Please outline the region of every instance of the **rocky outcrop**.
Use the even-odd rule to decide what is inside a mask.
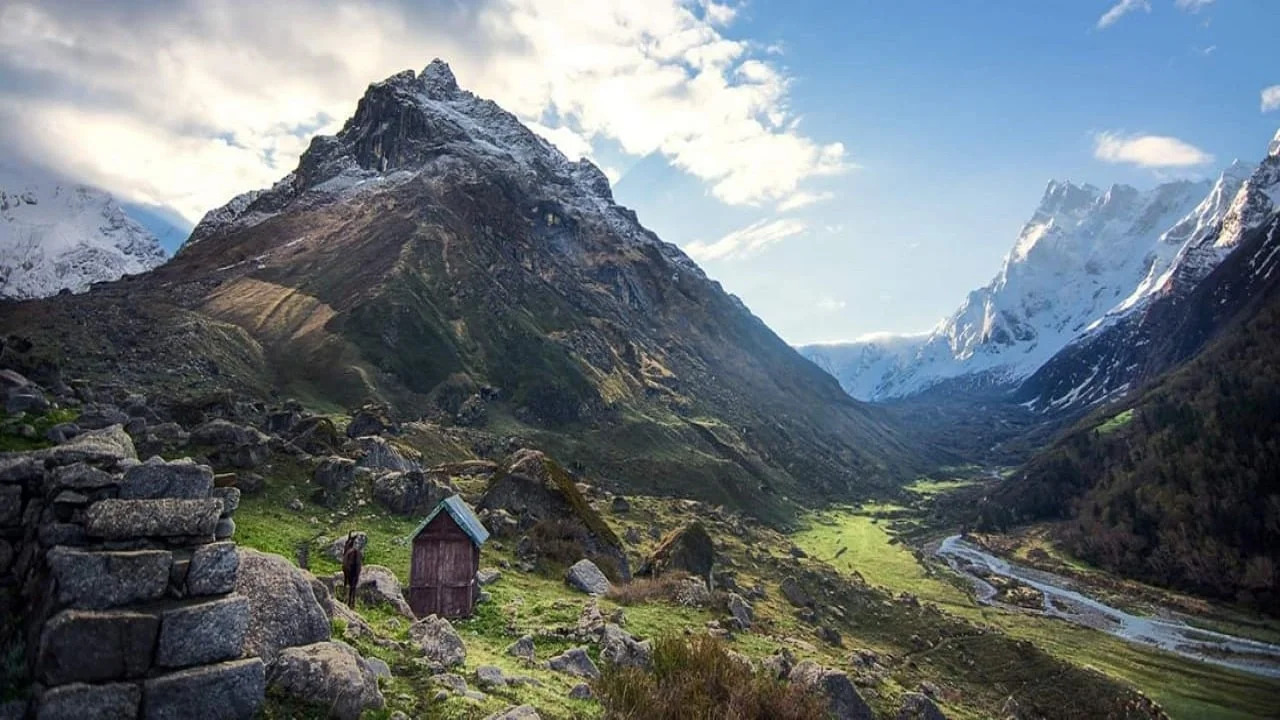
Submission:
[[[80,434],[60,446],[34,452],[0,455],[0,536],[16,540],[16,561],[8,562],[0,585],[17,588],[33,680],[40,684],[32,711],[38,718],[191,718],[217,720],[254,717],[264,700],[266,670],[260,657],[242,658],[250,620],[250,600],[235,589],[241,566],[235,543],[214,539],[219,524],[230,521],[237,505],[228,494],[213,486],[210,468],[187,460],[169,462],[156,458],[138,464],[129,436],[117,425]],[[16,638],[0,638],[8,648]]]
[[[812,687],[826,699],[830,716],[836,720],[873,720],[874,716],[870,708],[859,694],[846,673],[840,671],[822,667],[809,659],[796,665],[789,673],[790,682],[804,684]]]
[[[659,545],[635,574],[642,576],[656,576],[674,571],[687,573],[701,579],[709,585],[711,580],[715,557],[714,543],[702,523],[695,521],[673,532],[661,541]]]
[[[383,473],[373,480],[373,500],[393,514],[404,516],[427,514],[442,500],[457,492],[446,477],[424,473],[418,469],[405,472],[396,471]]]
[[[328,507],[334,507],[346,497],[355,483],[355,461],[337,456],[330,456],[322,460],[313,472],[312,482],[315,487],[314,497],[317,502]]]

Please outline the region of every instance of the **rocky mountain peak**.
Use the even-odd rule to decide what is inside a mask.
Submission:
[[[1039,206],[1038,212],[1048,215],[1079,210],[1094,202],[1099,192],[1097,188],[1089,184],[1077,185],[1069,181],[1049,180]]]
[[[1268,156],[1272,157],[1276,157],[1280,156],[1280,130],[1277,130],[1277,132],[1270,143],[1268,150]]]
[[[436,98],[446,98],[453,97],[460,90],[455,77],[449,65],[439,58],[435,58],[422,70],[417,79],[429,96]]]

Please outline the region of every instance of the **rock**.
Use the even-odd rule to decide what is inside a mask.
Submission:
[[[68,422],[53,425],[46,433],[46,439],[56,444],[61,444],[66,442],[75,437],[81,433],[81,428],[76,423]]]
[[[326,547],[326,554],[337,562],[341,563],[345,549],[345,544],[347,540],[347,535],[341,535],[330,542]],[[368,538],[366,533],[362,531],[355,531],[350,535],[354,541],[354,545],[362,552],[367,548]]]
[[[15,551],[12,545],[6,540],[0,538],[0,573],[7,572],[12,565],[15,555]]]
[[[575,676],[597,679],[601,676],[597,667],[591,660],[584,647],[577,647],[567,650],[561,654],[549,659],[548,666],[551,670]]]
[[[119,493],[121,499],[142,499],[165,498],[197,499],[208,497],[213,485],[213,473],[210,467],[197,464],[189,458],[168,462],[158,457],[152,457],[144,463],[129,468],[124,474]]]
[[[522,705],[509,708],[499,713],[490,715],[484,720],[541,720],[540,716],[534,707],[530,705]]]
[[[361,571],[356,595],[367,603],[388,605],[399,614],[411,619],[415,619],[415,615],[405,599],[400,582],[392,570],[381,565],[365,565]]]
[[[631,545],[635,545],[641,542],[642,538],[641,534],[637,528],[632,526],[625,529],[623,537],[624,541]]]
[[[945,716],[931,698],[921,693],[909,692],[903,695],[899,711],[897,715],[897,720],[946,720]]]
[[[860,696],[846,673],[821,667],[811,660],[806,660],[795,666],[791,671],[789,677],[792,683],[802,683],[814,687],[825,697],[831,717],[837,720],[873,720],[874,716],[870,708]]]
[[[499,538],[512,537],[519,533],[519,521],[509,512],[503,509],[482,509],[477,514],[485,527],[490,530],[492,535]]]
[[[379,658],[373,657],[363,659],[376,678],[390,678],[392,675],[389,665],[384,661]]]
[[[479,585],[484,586],[490,585],[500,579],[502,574],[500,570],[494,569],[482,568],[476,572],[476,579]]]
[[[295,424],[287,436],[288,441],[294,446],[308,453],[316,455],[327,455],[333,453],[338,447],[340,443],[340,436],[334,424],[329,418],[321,416],[305,416]]]
[[[578,683],[569,690],[568,697],[575,700],[590,700],[594,699],[594,694],[588,684],[584,683]]]
[[[82,407],[76,423],[82,428],[92,430],[98,430],[115,425],[123,425],[128,422],[129,416],[114,405],[103,403],[87,403]]]
[[[39,698],[38,720],[133,720],[137,717],[142,695],[141,686],[131,683],[120,683],[97,685],[75,683],[46,690]]]
[[[297,498],[292,498],[285,506],[290,510],[296,512],[301,512],[305,509],[304,505],[301,500]]]
[[[255,495],[261,492],[265,487],[265,479],[262,475],[251,472],[238,472],[235,488],[238,488],[242,495]]]
[[[620,540],[582,495],[565,469],[538,451],[522,449],[514,453],[506,462],[506,471],[495,474],[478,505],[478,510],[504,510],[518,519],[520,527],[527,528],[545,521],[553,521],[561,526],[571,526],[576,530],[573,541],[579,546],[582,557],[606,557],[615,562],[620,580],[630,579],[630,566]]]
[[[35,483],[45,478],[45,456],[40,453],[14,453],[10,454],[0,453],[0,483],[26,484]],[[58,467],[55,474],[62,469]]]
[[[464,694],[468,689],[467,683],[462,676],[452,673],[443,673],[431,676],[430,682],[445,687],[450,693],[460,695]]]
[[[213,536],[222,510],[222,502],[216,498],[194,499],[165,499],[102,500],[92,505],[86,510],[84,528],[89,536],[110,539],[130,539],[139,537]]]
[[[157,550],[91,552],[58,546],[49,551],[47,559],[51,574],[56,582],[58,602],[82,609],[105,609],[137,602],[153,600],[163,596],[168,586],[172,556],[170,552]]]
[[[259,431],[251,427],[237,425],[224,419],[214,419],[200,425],[191,431],[189,437],[189,442],[194,445],[214,448],[220,451],[232,450],[245,445],[261,445],[267,443],[267,437]]]
[[[794,606],[799,607],[813,607],[814,601],[810,594],[800,586],[799,582],[792,576],[786,576],[780,584],[780,590],[785,599]]]
[[[329,641],[285,649],[270,668],[267,681],[271,687],[289,696],[326,707],[330,717],[342,720],[357,720],[365,710],[378,710],[384,707],[384,699],[378,687],[377,676],[371,667],[352,647],[341,641]]]
[[[330,622],[314,592],[310,574],[298,569],[283,557],[247,548],[238,548],[239,562],[235,591],[248,598],[250,613],[244,644],[244,653],[261,657],[270,664],[284,648],[311,644],[330,639]]]
[[[533,636],[525,634],[506,648],[506,654],[516,657],[529,662],[533,662],[536,658],[536,650]]]
[[[417,461],[406,458],[401,450],[382,437],[374,436],[359,436],[353,441],[358,453],[357,467],[406,473],[422,469]]]
[[[656,576],[672,572],[686,572],[706,582],[711,580],[715,557],[714,545],[710,536],[701,522],[695,521],[669,535],[663,540],[637,572],[641,576]]]
[[[137,460],[136,451],[131,438],[120,425],[112,425],[105,428],[82,433],[66,443],[37,452],[50,465],[68,465],[79,462],[102,464],[118,463],[124,460]]]
[[[448,482],[415,470],[408,472],[386,472],[373,479],[373,500],[392,513],[399,515],[423,515],[430,512],[439,502],[456,493],[456,489]]]
[[[609,581],[600,569],[591,560],[581,559],[568,569],[565,580],[568,585],[585,593],[601,596],[607,595],[611,588]]]
[[[53,472],[47,488],[50,492],[63,489],[91,490],[116,485],[118,481],[116,477],[84,462],[79,462],[70,465],[59,467]]]
[[[210,496],[219,499],[222,503],[222,517],[229,517],[238,509],[241,497],[241,491],[236,487],[215,487],[210,492]]]
[[[159,626],[159,619],[151,615],[122,610],[94,611],[68,609],[60,612],[47,622],[40,637],[36,666],[38,679],[48,685],[59,685],[72,682],[103,682],[141,677],[150,668],[153,650]]]
[[[497,688],[507,686],[507,680],[504,676],[500,667],[489,665],[485,665],[477,668],[475,674],[477,686],[484,690],[491,690]]]
[[[611,512],[615,514],[624,514],[630,511],[630,502],[623,496],[619,495],[613,497],[611,504]]]
[[[741,596],[736,593],[728,594],[727,607],[731,615],[737,622],[740,628],[747,629],[751,627],[753,619],[753,609],[750,603]]]
[[[314,472],[312,482],[319,488],[318,499],[321,504],[331,507],[336,505],[348,493],[355,482],[355,461],[340,457],[332,456],[322,460]]]
[[[260,658],[249,658],[219,664],[193,668],[149,679],[144,684],[144,720],[239,720],[256,717],[264,701],[266,684],[264,664]]]
[[[477,393],[470,396],[460,404],[454,419],[455,424],[464,427],[479,427],[484,425],[487,419],[487,412],[483,397]]]
[[[177,668],[240,658],[249,620],[249,602],[244,596],[233,595],[221,599],[169,609],[163,612],[155,663],[162,667]]]
[[[643,668],[648,668],[652,661],[652,643],[648,641],[638,641],[615,624],[610,623],[604,626],[600,644],[601,649],[600,654],[601,660],[616,665]]]
[[[15,526],[20,524],[23,512],[22,487],[18,485],[5,485],[0,487],[0,526]]]
[[[688,607],[705,607],[710,603],[711,595],[704,581],[694,577],[685,577],[675,585],[674,598],[677,604]]]
[[[385,407],[374,405],[366,405],[355,412],[347,428],[348,437],[353,438],[382,435],[392,429],[392,425]]]
[[[789,549],[789,553],[793,558],[798,559],[803,559],[808,557],[808,554],[803,550],[797,546],[792,545]]]
[[[422,651],[423,655],[428,661],[447,667],[465,664],[466,648],[461,638],[448,620],[435,615],[431,615],[409,626],[409,635]]]
[[[828,644],[838,647],[842,647],[842,639],[839,633],[834,629],[828,626],[820,626],[817,630],[817,634],[819,638]]]
[[[777,653],[767,657],[762,660],[762,666],[771,676],[780,679],[788,677],[795,665],[795,660],[790,650],[784,648]]]

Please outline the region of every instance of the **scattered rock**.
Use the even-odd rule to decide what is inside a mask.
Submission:
[[[534,707],[530,705],[522,705],[509,708],[504,711],[490,715],[484,720],[541,720],[540,716]]]
[[[492,690],[496,688],[507,686],[507,680],[504,676],[500,667],[489,665],[479,666],[475,671],[475,674],[477,686],[484,690]]]
[[[815,604],[812,596],[800,586],[799,582],[792,576],[787,576],[782,581],[780,585],[780,590],[785,599],[794,606],[799,607],[811,607]]]
[[[652,643],[648,641],[638,641],[615,624],[609,623],[604,626],[600,644],[601,649],[600,654],[601,660],[615,665],[646,668],[652,663]]]
[[[380,436],[359,436],[354,439],[353,443],[356,447],[357,467],[406,473],[421,470],[420,465],[417,461],[406,458],[401,450]]]
[[[819,638],[828,644],[839,647],[842,646],[842,639],[839,633],[834,629],[828,626],[820,626],[817,630],[817,634]]]
[[[569,568],[565,579],[566,583],[582,592],[599,596],[605,596],[611,588],[609,581],[600,569],[590,560],[582,559]]]
[[[405,599],[400,582],[392,570],[381,565],[365,565],[361,572],[357,589],[357,597],[369,603],[387,605],[404,617],[415,619],[415,615]]]
[[[624,514],[630,511],[630,502],[623,496],[619,495],[613,497],[611,504],[611,512],[615,514]]]
[[[351,438],[382,435],[393,428],[386,407],[378,405],[366,405],[355,411],[347,428],[347,435]]]
[[[945,716],[931,698],[921,693],[910,692],[903,694],[899,711],[897,715],[897,720],[946,720]]]
[[[328,507],[332,507],[338,504],[346,495],[355,483],[355,462],[349,459],[336,456],[331,456],[322,460],[314,472],[312,481],[318,488],[316,500]]]
[[[525,634],[505,649],[507,654],[532,663],[536,657],[536,651],[533,636]]]
[[[409,635],[421,649],[424,657],[429,661],[447,667],[464,664],[466,657],[466,648],[461,638],[448,620],[435,615],[431,615],[409,626]]]
[[[807,684],[821,692],[826,699],[831,716],[837,720],[873,720],[872,711],[859,694],[846,673],[822,667],[807,659],[795,666],[789,674],[790,682]]]
[[[575,700],[590,700],[594,699],[594,694],[588,684],[584,683],[579,683],[569,690],[568,697]]]
[[[431,511],[439,502],[456,493],[456,489],[445,480],[418,470],[403,472],[395,471],[382,473],[373,480],[373,500],[393,514],[402,515],[422,515]]]
[[[592,662],[584,647],[577,647],[567,650],[561,654],[549,659],[548,666],[551,670],[571,675],[596,679],[601,676],[597,666]]]
[[[476,578],[479,585],[484,586],[490,585],[500,579],[502,574],[500,570],[494,569],[484,568],[477,571]]]
[[[741,596],[736,593],[729,593],[727,603],[727,608],[731,615],[737,622],[739,627],[744,630],[751,627],[753,619],[753,608],[750,603]]]
[[[630,526],[624,531],[623,538],[628,544],[635,545],[641,542],[642,537],[638,529],[634,526]]]
[[[674,598],[677,604],[688,607],[705,607],[710,603],[711,595],[705,582],[695,577],[685,577],[676,584]]]
[[[352,647],[341,641],[329,641],[285,649],[278,657],[269,672],[268,681],[271,686],[289,696],[322,705],[328,709],[329,716],[341,720],[357,720],[365,710],[378,710],[384,706],[384,699],[378,687],[377,676],[372,668]]]

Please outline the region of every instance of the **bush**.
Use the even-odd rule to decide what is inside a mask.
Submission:
[[[676,573],[653,578],[635,578],[624,584],[614,585],[609,593],[609,597],[619,604],[629,606],[649,603],[656,600],[669,601],[675,598],[677,587],[688,575]]]
[[[607,717],[624,720],[822,720],[828,714],[823,700],[810,686],[789,684],[762,672],[754,671],[746,662],[731,655],[720,640],[706,635],[696,636],[687,641],[679,635],[664,635],[655,639],[652,668],[647,671],[632,667],[606,666],[594,688]]]

